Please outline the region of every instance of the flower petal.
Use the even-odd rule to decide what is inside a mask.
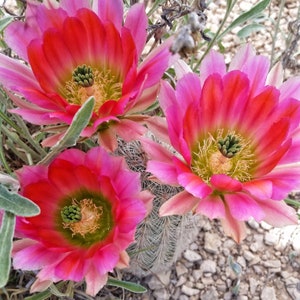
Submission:
[[[203,214],[205,215],[211,219],[218,218],[225,218],[225,207],[223,202],[219,195],[210,195],[200,200],[197,209],[196,208],[196,213]]]
[[[231,215],[238,220],[243,221],[245,221],[250,219],[250,217],[254,217],[257,222],[262,221],[265,216],[265,215],[262,209],[256,201],[252,198],[246,194],[242,193],[238,193],[234,194],[228,194],[224,195],[225,200]]]
[[[179,193],[172,197],[163,204],[160,208],[159,212],[160,216],[179,215],[183,215],[194,210],[199,202],[199,199],[193,196],[189,193],[185,191]]]

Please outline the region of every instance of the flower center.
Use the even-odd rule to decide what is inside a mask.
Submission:
[[[69,242],[71,244],[85,248],[102,241],[106,239],[112,231],[114,227],[114,217],[111,202],[102,195],[97,193],[93,193],[85,190],[80,190],[71,197],[62,200],[61,205],[58,209],[55,218],[56,228]]]
[[[85,65],[78,66],[73,72],[71,79],[67,81],[60,91],[61,95],[71,104],[81,105],[86,102],[89,97],[94,96],[95,98],[95,105],[94,112],[97,113],[102,104],[109,100],[117,100],[121,97],[122,93],[122,82],[120,78],[112,73],[110,69],[100,69]]]
[[[99,227],[99,223],[101,216],[103,212],[101,207],[96,206],[91,199],[84,199],[80,201],[79,205],[77,205],[75,200],[73,200],[72,205],[64,207],[61,213],[63,221],[63,227],[68,228],[72,231],[72,235],[79,234],[84,237],[88,233],[94,233]]]
[[[255,165],[255,153],[250,141],[238,134],[231,132],[224,134],[224,131],[220,129],[214,134],[209,133],[204,139],[198,141],[193,150],[191,167],[194,173],[201,177],[204,181],[209,182],[212,175],[217,174],[224,174],[243,182],[249,181],[252,177]]]

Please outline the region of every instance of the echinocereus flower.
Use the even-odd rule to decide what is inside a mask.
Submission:
[[[31,200],[39,206],[41,211],[40,215],[33,217],[18,217],[16,225],[16,236],[23,238],[14,242],[13,255],[13,265],[16,269],[31,270],[39,270],[36,281],[31,288],[32,292],[44,290],[53,282],[64,280],[72,280],[77,282],[85,279],[87,286],[86,292],[91,295],[95,295],[107,283],[108,273],[116,267],[128,266],[129,258],[125,250],[133,241],[137,224],[142,221],[146,213],[146,208],[152,202],[152,195],[148,192],[141,192],[139,175],[128,169],[123,158],[110,156],[100,147],[96,147],[85,153],[76,149],[66,150],[55,158],[49,165],[26,166],[17,172],[21,188],[20,193]]]
[[[252,217],[258,221],[263,220],[274,226],[281,226],[298,223],[295,211],[282,200],[300,183],[300,142],[299,128],[300,112],[300,78],[292,78],[283,83],[280,65],[276,65],[269,74],[269,60],[265,57],[256,55],[250,45],[246,45],[236,54],[227,71],[222,55],[212,50],[200,66],[200,76],[194,73],[185,74],[178,82],[175,91],[167,82],[163,83],[160,95],[160,103],[167,119],[170,141],[178,154],[173,154],[152,141],[144,140],[144,146],[150,157],[147,169],[163,182],[182,186],[185,190],[165,202],[160,209],[160,215],[183,214],[189,211],[199,214],[203,214],[211,218],[220,218],[226,233],[232,236],[238,242],[244,238],[246,233],[245,221]]]
[[[43,3],[35,1],[27,1],[27,6],[25,22],[17,21],[9,25],[5,32],[5,39],[7,43],[29,66],[0,54],[0,82],[6,88],[26,98],[13,97],[14,102],[19,108],[12,110],[31,123],[42,125],[57,124],[70,124],[75,114],[83,103],[91,96],[95,97],[95,106],[93,115],[89,125],[81,135],[89,137],[96,132],[100,133],[99,138],[103,145],[112,150],[117,146],[115,138],[116,134],[127,140],[132,140],[144,132],[144,127],[140,124],[148,118],[137,114],[150,106],[156,99],[160,79],[167,67],[171,55],[169,48],[171,40],[158,47],[140,63],[140,58],[146,42],[147,17],[142,3],[134,5],[129,9],[123,24],[123,0],[94,0],[92,6],[88,0],[63,0],[59,3],[54,0],[50,0]],[[57,134],[43,143],[49,146],[54,144],[62,134]]]

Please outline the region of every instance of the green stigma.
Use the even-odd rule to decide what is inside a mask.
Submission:
[[[61,214],[62,220],[66,223],[75,223],[80,221],[82,217],[81,212],[81,208],[76,205],[69,205],[71,206],[66,206],[62,209]]]
[[[228,135],[227,135],[225,139],[219,139],[217,143],[218,148],[222,155],[228,158],[232,158],[235,154],[239,152],[241,149],[240,140],[235,136],[230,134]]]
[[[94,83],[94,75],[91,67],[88,66],[84,64],[85,65],[79,66],[73,71],[72,76],[74,82],[83,87],[91,87]]]

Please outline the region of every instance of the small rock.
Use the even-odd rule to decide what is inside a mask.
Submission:
[[[213,233],[207,232],[205,233],[204,242],[204,247],[205,251],[209,252],[210,253],[215,254],[218,252],[218,248],[219,248],[221,244],[221,240],[219,235]]]
[[[281,267],[281,263],[280,260],[267,260],[269,261],[264,261],[263,264],[265,267],[270,268],[279,268]]]
[[[291,277],[290,277],[285,280],[286,288],[288,292],[288,293],[291,297],[292,300],[300,300],[300,282],[299,278]]]
[[[273,287],[269,287],[267,286],[263,288],[261,295],[261,300],[277,300],[275,290]]]
[[[156,275],[160,281],[161,281],[164,286],[168,286],[170,282],[171,269],[170,271],[164,272],[163,272],[156,274]]]
[[[248,261],[252,261],[255,257],[255,255],[251,252],[247,250],[245,250],[244,253],[244,258]]]
[[[187,285],[183,285],[181,290],[182,292],[183,293],[188,296],[198,295],[200,292],[200,290],[186,286]]]
[[[162,289],[164,287],[162,283],[156,276],[152,276],[149,281],[148,284],[148,285],[151,290],[155,290]]]
[[[155,297],[155,299],[165,300],[169,300],[170,299],[170,295],[168,291],[165,289],[158,289],[160,290],[156,290],[153,292],[153,296]]]
[[[273,227],[267,223],[262,221],[260,224],[260,225],[263,229],[268,230],[272,229]]]
[[[176,283],[176,287],[178,287],[184,284],[186,281],[187,280],[186,277],[182,276],[181,275],[179,279]]]
[[[218,299],[218,293],[215,288],[216,287],[211,287],[210,289],[203,294],[201,296],[201,300],[207,300]]]
[[[216,262],[212,260],[205,260],[201,263],[200,268],[200,270],[204,273],[212,273],[212,274],[216,273]]]
[[[187,250],[183,253],[183,257],[190,262],[194,262],[198,261],[202,259],[200,255],[196,252],[192,250],[189,249]]]
[[[257,230],[259,227],[259,223],[256,221],[254,221],[256,220],[252,218],[247,221],[247,222],[249,226],[253,229]]]
[[[249,278],[249,282],[250,290],[251,295],[254,295],[256,291],[257,287],[259,283],[256,279],[252,278]]]
[[[192,275],[196,282],[197,281],[198,281],[202,275],[202,271],[200,270],[193,270],[192,273]]]
[[[189,297],[185,295],[180,295],[179,300],[189,300]]]
[[[272,232],[267,232],[265,236],[265,240],[264,241],[266,245],[268,245],[272,246],[277,244],[279,240],[279,235],[277,235]]]
[[[176,271],[177,277],[179,277],[184,274],[188,272],[188,270],[182,263],[178,263],[176,266]]]

